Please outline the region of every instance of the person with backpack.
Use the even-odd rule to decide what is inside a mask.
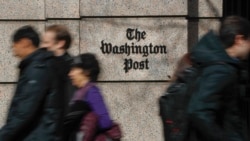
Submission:
[[[167,93],[160,98],[160,112],[164,127],[164,135],[166,141],[247,141],[246,126],[246,121],[243,117],[241,103],[242,98],[240,94],[239,88],[241,65],[241,61],[247,59],[250,52],[250,24],[248,20],[238,16],[229,16],[224,19],[217,33],[210,31],[202,37],[198,43],[194,46],[188,56],[192,65],[177,73],[173,84],[167,89]]]
[[[196,82],[193,90],[191,99],[187,108],[191,126],[190,141],[246,141],[244,133],[244,121],[242,117],[239,88],[240,61],[248,58],[250,50],[250,22],[243,18],[236,16],[231,16],[225,18],[220,27],[218,36],[213,31],[206,34],[191,51],[191,56],[192,62],[201,66],[205,66],[212,63],[216,63],[214,65],[210,65],[204,68]]]
[[[244,133],[244,124],[241,111],[240,95],[239,90],[239,83],[241,64],[241,60],[246,60],[250,52],[250,25],[249,21],[241,17],[235,16],[226,17],[221,24],[218,35],[217,35],[211,31],[205,35],[191,51],[191,58],[192,62],[201,66],[207,66],[204,67],[195,83],[187,109],[191,127],[190,141],[246,141]]]

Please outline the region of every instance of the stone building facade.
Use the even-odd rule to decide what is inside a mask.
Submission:
[[[115,120],[121,124],[124,135],[123,141],[163,141],[162,129],[158,111],[158,99],[167,87],[174,70],[176,63],[180,57],[190,49],[200,37],[210,29],[216,29],[219,24],[219,20],[222,16],[222,0],[69,0],[38,0],[34,1],[26,0],[0,0],[0,90],[0,126],[4,125],[7,109],[10,101],[16,84],[18,69],[17,70],[18,61],[12,55],[10,38],[15,29],[27,24],[32,25],[42,33],[46,26],[53,24],[64,24],[69,28],[74,38],[74,41],[70,50],[71,54],[76,55],[80,53],[89,52],[95,53],[101,62],[102,68],[102,72],[98,85],[100,86],[113,118]]]

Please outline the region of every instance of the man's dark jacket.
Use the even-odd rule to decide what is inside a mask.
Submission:
[[[59,92],[60,92],[63,99],[64,108],[63,109],[65,115],[67,111],[69,103],[76,89],[72,84],[70,79],[68,75],[71,67],[71,65],[73,58],[66,52],[61,56],[57,56],[55,59],[56,64],[55,67],[57,71],[57,73],[59,77],[60,85]]]
[[[239,75],[238,71],[239,67],[239,62],[236,58],[232,58],[226,53],[225,49],[217,36],[212,32],[210,32],[204,36],[193,49],[191,52],[192,61],[199,65],[208,66],[203,69],[200,76],[196,82],[194,90],[188,109],[189,117],[191,121],[191,132],[189,141],[244,141],[243,128],[243,120],[241,116],[240,103],[240,95],[238,89],[237,91],[238,85]],[[207,65],[212,64],[214,65]]]
[[[54,56],[50,53],[43,49],[39,49],[34,52],[23,60],[21,62],[19,66],[20,72],[18,81],[15,93],[10,106],[8,115],[6,123],[0,131],[0,141],[54,141],[58,140],[58,129],[61,121],[62,115],[62,105],[60,93],[57,92],[58,88],[58,79],[54,69],[53,68]]]

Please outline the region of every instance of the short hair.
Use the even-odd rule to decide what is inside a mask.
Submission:
[[[100,72],[100,68],[99,63],[95,55],[91,53],[83,53],[85,54],[81,54],[75,57],[72,62],[71,67],[77,67],[82,69],[88,72],[88,76],[89,76],[91,81],[94,82],[96,82],[98,78],[98,76]]]
[[[65,41],[65,43],[63,47],[65,49],[69,49],[72,41],[72,38],[70,33],[67,27],[62,25],[52,25],[48,27],[47,27],[45,31],[50,31],[55,33],[55,40],[57,41],[61,41],[61,40]]]
[[[32,44],[36,47],[38,48],[40,43],[40,40],[38,32],[31,26],[29,25],[25,25],[27,26],[23,26],[16,30],[12,36],[12,42],[15,42],[13,43],[20,41],[22,39],[26,38],[30,40],[31,40]]]
[[[243,35],[244,39],[248,39],[250,36],[250,24],[248,20],[239,16],[228,16],[230,17],[226,17],[221,24],[219,31],[219,36],[221,40],[225,47],[226,48],[230,47],[234,44],[235,36],[238,35]]]

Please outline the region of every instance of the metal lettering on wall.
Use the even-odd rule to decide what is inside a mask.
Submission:
[[[132,58],[128,58],[124,59],[124,68],[125,73],[129,72],[131,70],[140,70],[149,69],[149,61],[147,57],[151,54],[167,54],[167,47],[164,45],[154,45],[153,43],[145,44],[144,45],[138,44],[140,42],[140,40],[145,40],[147,35],[146,31],[140,31],[137,29],[128,28],[126,31],[126,35],[127,39],[133,41],[137,41],[138,43],[133,43],[135,42],[129,43],[125,42],[127,43],[120,45],[115,45],[109,42],[102,40],[100,49],[103,54],[116,54],[114,55],[124,54],[128,56],[128,57],[132,54],[138,54],[146,58],[142,60],[135,60]]]

